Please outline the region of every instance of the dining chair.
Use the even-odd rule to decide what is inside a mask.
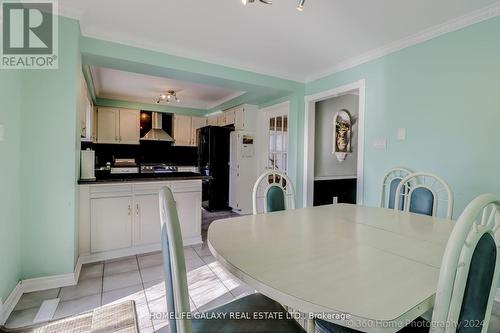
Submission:
[[[253,188],[253,192],[252,196],[253,200],[253,215],[257,214],[260,212],[266,213],[291,209],[295,209],[295,192],[293,184],[289,177],[281,171],[275,170],[267,170],[258,178]]]
[[[413,172],[409,169],[404,167],[397,167],[388,171],[384,176],[382,180],[381,193],[380,207],[385,208],[394,209],[395,205],[396,190],[402,180]],[[402,210],[402,206],[398,210]]]
[[[181,229],[175,201],[170,188],[164,186],[159,192],[159,203],[161,226],[161,234],[163,265],[165,275],[166,295],[168,314],[168,329],[170,333],[212,333],[237,332],[260,333],[277,332],[304,333],[303,328],[294,320],[287,317],[287,313],[280,304],[261,294],[255,293],[206,312],[207,316],[221,314],[227,314],[227,318],[219,319],[195,319],[190,317],[191,312],[189,300],[187,277]],[[248,314],[249,318],[253,318],[264,312],[280,315],[284,319],[231,319],[228,314]]]
[[[413,173],[402,179],[396,190],[395,207],[402,206],[404,211],[433,216],[441,216],[450,219],[452,218],[453,206],[454,201],[453,194],[450,187],[447,182],[440,177],[431,173],[421,172]],[[403,190],[405,186],[408,190]]]
[[[487,333],[500,273],[500,256],[498,252],[500,245],[500,197],[490,194],[485,194],[476,198],[468,205],[460,216],[448,240],[442,260],[439,275],[432,318],[432,333],[448,333],[455,332],[459,333],[474,332]],[[317,333],[347,332],[358,332],[321,320],[316,320]],[[429,332],[430,329],[411,324],[399,332]],[[422,324],[422,319],[417,320]]]

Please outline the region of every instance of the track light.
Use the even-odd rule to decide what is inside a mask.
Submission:
[[[180,99],[177,96],[175,91],[173,90],[169,90],[165,93],[160,94],[157,100],[155,100],[156,104],[160,104],[162,101],[166,101],[167,104],[170,104],[171,101],[174,100],[178,103],[180,103]]]
[[[299,0],[298,4],[296,8],[298,9],[296,10],[302,11],[304,10],[305,0]]]

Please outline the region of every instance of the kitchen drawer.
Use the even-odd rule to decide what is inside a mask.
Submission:
[[[93,198],[107,197],[122,196],[128,196],[132,195],[132,189],[133,189],[131,184],[105,184],[101,185],[90,185],[90,197]]]

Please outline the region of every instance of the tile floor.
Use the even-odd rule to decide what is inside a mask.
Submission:
[[[31,324],[44,300],[59,298],[60,302],[52,319],[57,319],[87,311],[100,306],[128,300],[135,300],[140,332],[167,332],[167,320],[151,320],[151,314],[157,312],[166,312],[166,302],[161,253],[157,252],[148,254],[129,257],[111,261],[107,261],[83,266],[78,284],[74,286],[24,294],[7,321],[6,327],[13,328]],[[192,311],[204,311],[223,304],[253,292],[250,288],[224,270],[215,260],[204,243],[203,245],[186,247],[185,252],[191,307]]]
[[[166,320],[152,319],[151,313],[166,312],[165,287],[163,277],[161,253],[157,252],[98,263],[83,266],[78,285],[24,294],[7,321],[6,327],[13,328],[31,324],[44,300],[59,298],[60,302],[52,320],[88,311],[100,306],[130,300],[135,300],[137,314],[141,333],[164,332],[168,331]],[[248,294],[253,293],[252,289],[226,271],[221,265],[217,263],[205,244],[197,246],[186,247],[185,252],[191,308],[193,312],[206,310],[221,305]],[[488,333],[500,333],[500,317],[492,316],[491,323]]]

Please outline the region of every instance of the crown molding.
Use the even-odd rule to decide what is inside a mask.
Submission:
[[[419,44],[446,34],[481,22],[500,15],[500,2],[469,13],[460,17],[453,19],[410,36],[388,44],[382,47],[374,49],[368,52],[350,59],[342,62],[332,67],[328,70],[318,73],[307,78],[304,83],[309,83],[314,81],[334,74],[363,64],[377,59],[409,47]]]

